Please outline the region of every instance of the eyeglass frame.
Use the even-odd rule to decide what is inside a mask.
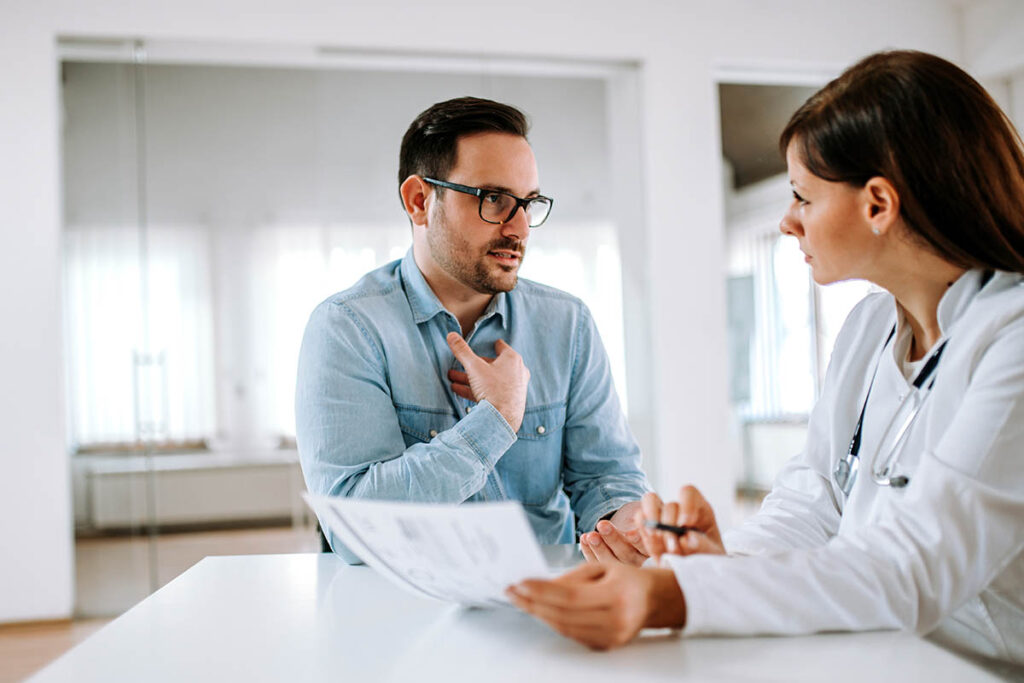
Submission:
[[[545,222],[550,215],[555,199],[542,195],[526,198],[521,198],[504,191],[474,187],[435,179],[428,177],[421,177],[425,182],[435,186],[478,197],[479,201],[478,208],[478,214],[481,219],[491,225],[503,225],[511,221],[521,207],[525,215],[530,216],[529,205],[536,200],[546,200],[549,205],[547,213],[537,225],[529,225],[531,229],[539,227]],[[516,204],[505,220],[498,222],[489,220],[482,215],[483,199],[486,194],[499,194],[507,196],[514,200]]]

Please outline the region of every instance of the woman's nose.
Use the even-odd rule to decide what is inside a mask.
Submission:
[[[802,227],[794,212],[793,208],[791,205],[784,214],[780,222],[779,229],[783,234],[791,236],[799,236],[802,232]]]

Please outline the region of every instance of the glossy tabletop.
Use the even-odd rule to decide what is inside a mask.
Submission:
[[[668,632],[649,633],[622,649],[596,653],[568,640],[514,609],[469,609],[419,598],[394,587],[366,567],[350,567],[329,553],[257,556],[207,557],[36,675],[35,681],[473,681],[816,681],[870,683],[881,681],[976,681],[999,680],[984,669],[922,638],[895,632],[820,635],[796,638],[683,638]]]

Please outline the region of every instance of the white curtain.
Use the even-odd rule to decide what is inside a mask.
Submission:
[[[70,424],[72,446],[147,441],[188,441],[208,438],[214,430],[213,361],[213,323],[208,239],[202,229],[173,226],[149,228],[144,235],[135,227],[71,226],[65,233],[65,271]]]
[[[71,432],[74,446],[145,441],[176,442],[204,439],[217,448],[271,447],[294,434],[294,390],[299,347],[309,313],[323,299],[354,284],[364,273],[404,255],[412,238],[407,224],[324,225],[275,223],[255,226],[157,227],[148,229],[144,245],[136,228],[75,226],[66,231],[66,268]],[[550,226],[532,237],[521,275],[565,290],[583,299],[591,309],[611,359],[613,377],[625,405],[625,378],[620,259],[613,225],[600,223]]]

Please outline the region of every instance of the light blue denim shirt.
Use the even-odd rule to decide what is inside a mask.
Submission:
[[[426,283],[410,251],[405,257],[366,274],[354,287],[328,298],[311,313],[300,351],[296,397],[297,441],[307,488],[315,494],[376,499],[445,503],[520,500],[540,543],[575,543],[577,530],[592,530],[600,518],[650,490],[640,464],[639,450],[624,418],[612,381],[608,359],[587,307],[580,300],[556,289],[522,279],[512,292],[497,294],[466,339],[477,355],[493,358],[495,341],[502,338],[520,354],[531,373],[524,418],[517,434],[488,401],[475,404],[452,393],[446,371],[460,367],[446,343],[446,335],[461,328]],[[324,529],[333,548],[349,562],[357,559]]]

